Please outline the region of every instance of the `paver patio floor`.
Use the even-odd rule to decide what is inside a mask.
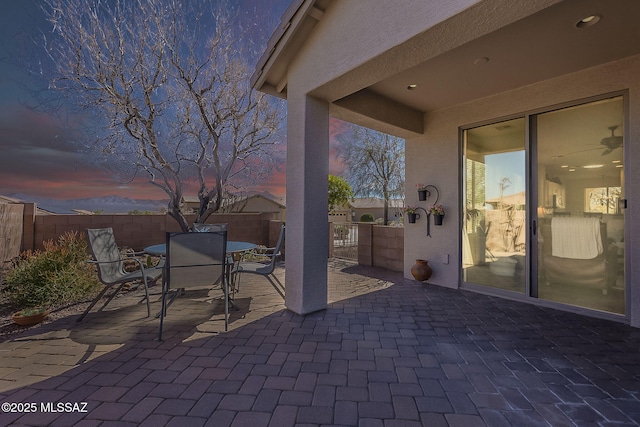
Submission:
[[[117,426],[336,426],[410,427],[415,426],[617,426],[640,425],[640,330],[625,325],[464,291],[446,289],[403,279],[402,274],[331,260],[328,309],[302,317],[285,310],[282,299],[263,277],[244,276],[237,300],[240,310],[232,314],[229,332],[223,332],[220,300],[195,291],[177,299],[168,312],[163,342],[157,342],[158,319],[145,319],[146,310],[133,293],[117,299],[104,312],[92,313],[80,324],[73,318],[59,320],[0,344],[0,425]]]

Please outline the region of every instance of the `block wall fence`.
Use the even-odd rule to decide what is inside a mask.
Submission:
[[[7,261],[25,250],[42,249],[44,241],[55,240],[64,233],[73,231],[83,234],[87,228],[113,227],[117,244],[138,251],[147,246],[166,241],[166,232],[181,231],[176,221],[168,215],[161,214],[149,215],[131,215],[121,214],[99,215],[36,215],[36,205],[28,204],[0,204],[0,217],[4,219],[0,224],[0,261]],[[396,271],[403,271],[404,247],[404,228],[375,225],[361,222],[358,226],[358,264],[378,267]],[[228,238],[232,240],[247,241],[270,247],[275,246],[278,238],[282,221],[273,219],[276,214],[246,213],[233,213],[231,214],[214,214],[207,219],[208,223],[228,223]],[[187,216],[187,221],[193,221],[196,216]],[[330,231],[333,224],[329,223]]]
[[[358,228],[358,263],[362,265],[378,267],[394,271],[403,271],[404,267],[404,227],[398,227],[375,225],[367,223],[359,223]]]

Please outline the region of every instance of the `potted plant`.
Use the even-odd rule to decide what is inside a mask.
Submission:
[[[24,309],[13,314],[12,318],[13,322],[19,325],[23,326],[27,326],[34,325],[43,321],[47,317],[50,312],[48,308],[41,307],[32,308]]]
[[[426,184],[418,183],[416,186],[418,193],[420,202],[421,201],[425,201],[427,198],[428,193]]]
[[[430,207],[429,212],[430,214],[434,215],[434,224],[439,226],[442,225],[443,220],[445,213],[444,209],[442,205],[437,204]]]
[[[410,223],[415,223],[418,218],[419,218],[419,214],[417,214],[417,208],[415,207],[409,206],[405,206],[403,210],[406,215],[407,215],[408,221]]]

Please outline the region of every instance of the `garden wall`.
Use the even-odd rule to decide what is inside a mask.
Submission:
[[[17,256],[21,250],[34,249],[42,249],[44,241],[55,240],[64,233],[74,231],[83,234],[86,228],[112,227],[118,244],[138,251],[147,246],[166,241],[166,232],[180,231],[179,226],[170,216],[161,214],[153,215],[35,215],[35,204],[0,204],[0,260],[5,261]],[[358,226],[358,264],[379,267],[395,271],[403,271],[404,247],[404,228],[377,225],[362,222]],[[228,223],[228,240],[247,241],[270,247],[274,247],[279,234],[281,221],[274,219],[274,214],[246,213],[213,214],[206,222],[213,223]],[[194,221],[194,216],[187,216],[187,221]]]
[[[403,271],[404,267],[404,228],[360,223],[358,226],[358,263],[362,265],[379,267],[394,271]]]
[[[119,246],[132,248],[137,251],[149,245],[160,243],[166,241],[166,232],[176,232],[181,230],[175,219],[163,214],[151,215],[39,215],[35,217],[33,240],[32,246],[37,249],[42,249],[42,242],[49,240],[54,240],[64,233],[72,231],[83,233],[88,228],[95,228],[112,227]],[[230,214],[214,214],[209,217],[207,223],[228,223],[228,240],[247,241],[266,246],[269,242],[269,222],[275,214],[245,213],[234,213]],[[187,220],[192,222],[196,216],[187,216]]]

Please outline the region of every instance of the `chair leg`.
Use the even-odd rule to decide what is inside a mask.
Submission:
[[[226,278],[223,278],[223,289],[225,304],[225,332],[228,331],[228,327],[229,307],[229,286],[228,282]]]
[[[83,320],[84,318],[95,305],[102,297],[106,292],[108,290],[114,286],[112,285],[108,285],[97,295],[91,303],[82,314],[76,321],[79,322]],[[102,311],[108,304],[117,294],[126,283],[121,283],[117,288],[111,295],[98,311]]]
[[[147,307],[147,317],[150,317],[151,312],[150,309],[150,301],[148,287],[147,282],[148,278],[145,273],[145,275],[143,277],[143,284],[145,292],[146,303]]]
[[[162,341],[163,320],[166,314],[166,295],[168,291],[166,285],[163,280],[161,304],[161,310],[159,315],[160,319],[159,326],[159,332],[158,341]]]
[[[274,288],[281,296],[284,300],[285,296],[284,291],[284,287],[277,277],[273,274],[271,274],[266,276],[266,277]]]
[[[95,305],[98,301],[105,293],[110,287],[111,286],[105,286],[103,290],[97,295],[91,303],[76,321],[77,322],[81,322],[84,318],[88,313]]]
[[[117,288],[110,296],[100,309],[97,311],[102,311],[111,301],[119,292],[127,282],[123,282],[125,283],[121,283]]]

